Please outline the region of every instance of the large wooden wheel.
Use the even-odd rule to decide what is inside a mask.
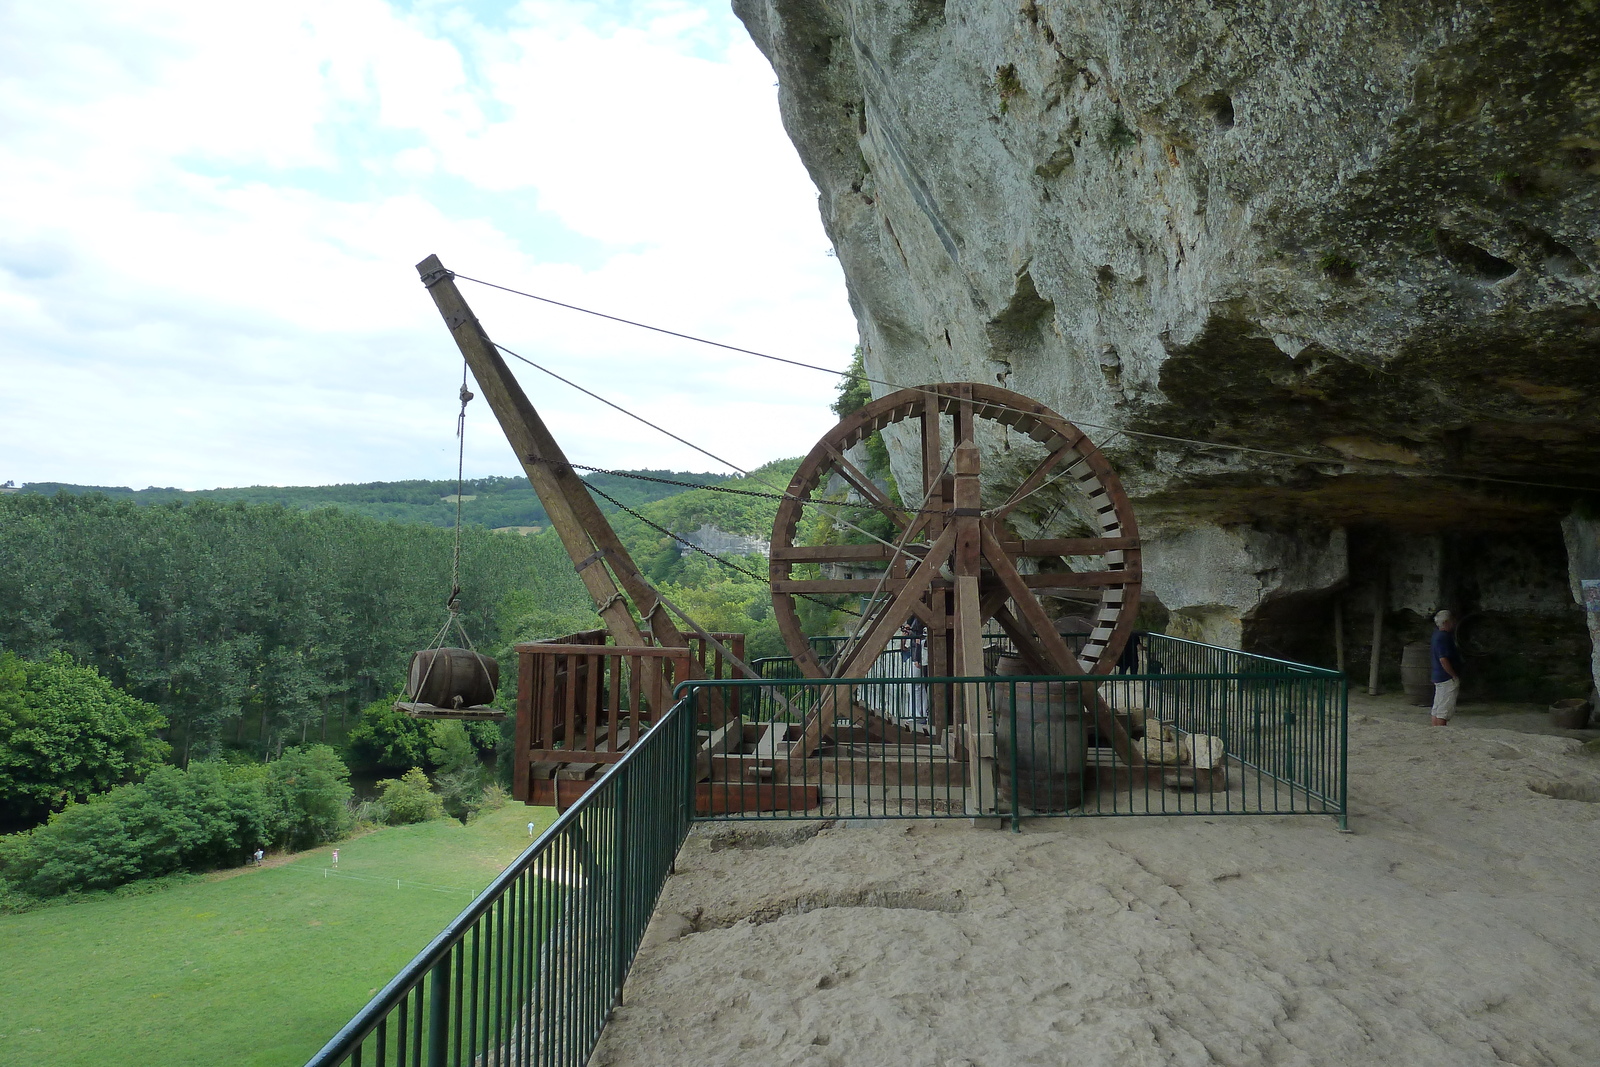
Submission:
[[[915,614],[927,624],[929,675],[982,675],[982,635],[985,624],[994,619],[1012,639],[1027,667],[1040,674],[1108,674],[1131,634],[1140,596],[1140,547],[1132,508],[1111,465],[1085,434],[1044,405],[1009,390],[977,383],[953,383],[907,389],[885,396],[843,420],[817,444],[800,465],[777,512],[770,557],[775,615],[790,651],[806,676],[862,677],[906,621]],[[920,435],[920,486],[902,487],[902,502],[892,501],[845,453],[878,431],[889,431],[903,447]],[[865,543],[808,543],[804,502],[819,502],[835,477],[872,509],[839,509],[854,525],[871,528],[872,510],[888,521],[882,542],[858,535],[842,539]],[[826,664],[809,646],[797,610],[797,594],[865,609],[853,639]],[[1061,636],[1040,595],[1087,600],[1092,630],[1078,653]],[[1043,500],[1059,502],[1049,524],[1081,536],[1023,538],[1014,526],[1025,503],[1036,525]],[[978,442],[1009,461],[986,473],[980,467]],[[848,578],[839,573],[845,566],[869,572]]]

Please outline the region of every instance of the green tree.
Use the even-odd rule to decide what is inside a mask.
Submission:
[[[352,760],[361,766],[397,770],[420,765],[424,762],[432,738],[428,723],[413,717],[394,707],[395,697],[389,697],[374,702],[363,708],[356,726],[348,733],[348,745]]]
[[[480,807],[488,778],[478,751],[464,723],[457,719],[433,722],[434,745],[429,748],[429,758],[437,768],[434,778],[445,812],[464,822]]]
[[[353,794],[348,769],[330,746],[314,744],[289,749],[277,760],[268,765],[268,781],[281,815],[278,840],[287,847],[304,848],[339,837],[348,829],[351,819],[347,804]]]
[[[379,781],[380,801],[388,813],[388,821],[392,824],[410,824],[444,817],[445,811],[441,799],[433,790],[426,775],[420,767],[413,767],[399,778]]]
[[[43,661],[26,662],[11,653],[0,653],[0,799],[0,824],[18,826],[41,820],[51,811],[139,777],[159,765],[170,749],[155,734],[167,722],[158,709],[120,690],[92,668],[78,667],[65,652],[57,652]]]
[[[0,878],[38,897],[77,890],[110,888],[136,879],[155,877],[186,869],[201,869],[236,864],[281,829],[286,819],[277,799],[269,793],[266,769],[259,766],[196,762],[187,770],[169,766],[157,768],[141,783],[120,786],[56,813],[44,827],[0,838]]]

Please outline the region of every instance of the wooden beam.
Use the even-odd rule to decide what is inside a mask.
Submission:
[[[882,592],[895,593],[905,588],[912,578],[863,578],[859,579],[792,579],[772,580],[771,585],[774,592],[793,593],[867,593]],[[931,584],[940,588],[950,588],[950,581],[936,578]]]
[[[823,447],[830,458],[836,471],[852,485],[862,497],[871,503],[899,527],[904,528],[909,521],[909,516],[905,510],[895,504],[873,483],[871,479],[857,468],[832,444],[824,440]]]
[[[1082,439],[1081,433],[1054,451],[1020,484],[1003,505],[989,514],[994,520],[1002,520],[1026,498],[1043,484],[1050,471],[1059,464],[1062,459],[1074,453],[1077,445]]]
[[[861,677],[913,611],[912,604],[924,594],[954,547],[955,531],[950,527],[933,544],[910,578],[874,621],[843,667],[834,672],[835,677]],[[815,750],[838,712],[839,692],[844,690],[844,700],[849,700],[849,686],[830,687],[818,701],[816,706],[806,717],[801,735],[789,752],[789,764],[805,759]]]
[[[983,531],[985,554],[997,578],[1005,584],[1028,626],[1032,628],[1050,665],[1059,675],[1089,674],[1075,654],[1056,631],[1054,625],[1023,581],[987,526]],[[1098,726],[1120,758],[1131,765],[1143,762],[1133,747],[1126,730],[1113,711],[1089,682],[1082,686],[1085,703],[1093,706]]]
[[[887,562],[896,554],[890,547],[878,544],[860,545],[828,545],[783,547],[773,546],[770,558],[774,560],[784,560],[804,562]]]
[[[438,257],[431,255],[416,266],[421,277],[516,454],[616,643],[637,646],[646,643],[642,630],[618,595],[617,582],[650,628],[656,644],[687,648],[688,641],[660,608],[657,593],[641,573],[523,391]]]

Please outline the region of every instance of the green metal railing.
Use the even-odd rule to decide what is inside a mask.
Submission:
[[[761,661],[762,681],[691,682],[678,688],[691,697],[708,688],[754,688],[749,708],[784,732],[763,763],[761,752],[731,752],[721,765],[753,776],[740,782],[747,807],[701,817],[770,819],[842,816],[873,818],[933,818],[988,814],[1017,819],[1036,816],[1319,814],[1347,822],[1347,683],[1342,673],[1155,634],[1144,634],[1115,674],[1092,676],[927,678],[898,666],[894,650],[878,661],[889,666],[866,679],[804,679],[787,659]],[[994,749],[986,778],[968,769],[960,709],[982,705],[992,713]],[[804,760],[782,755],[800,735],[799,719],[819,708],[836,719],[825,742]],[[1137,740],[1142,762],[1118,757],[1096,714],[1097,699],[1110,706]]]
[[[668,711],[596,784],[562,815],[308,1062],[307,1067],[471,1067],[578,1067],[587,1061],[621,990],[655,905],[691,821],[695,733],[692,717],[681,703]]]

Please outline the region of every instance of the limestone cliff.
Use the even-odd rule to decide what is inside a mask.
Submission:
[[[848,280],[870,374],[889,381],[990,380],[1043,400],[1100,438],[1130,487],[1150,541],[1150,587],[1184,632],[1330,660],[1333,597],[1354,614],[1383,603],[1409,629],[1441,602],[1480,617],[1480,645],[1532,626],[1555,664],[1586,631],[1567,588],[1560,522],[1580,500],[1573,491],[1508,483],[1596,486],[1600,445],[1600,4],[1593,0],[1121,0],[994,3],[980,0],[735,0],[735,9],[778,73],[784,121],[820,191],[821,213]],[[1113,430],[1161,434],[1313,457],[1313,461],[1187,445]],[[1490,673],[1561,673],[1544,662],[1492,664]],[[1510,581],[1546,594],[1508,598],[1495,590]]]

